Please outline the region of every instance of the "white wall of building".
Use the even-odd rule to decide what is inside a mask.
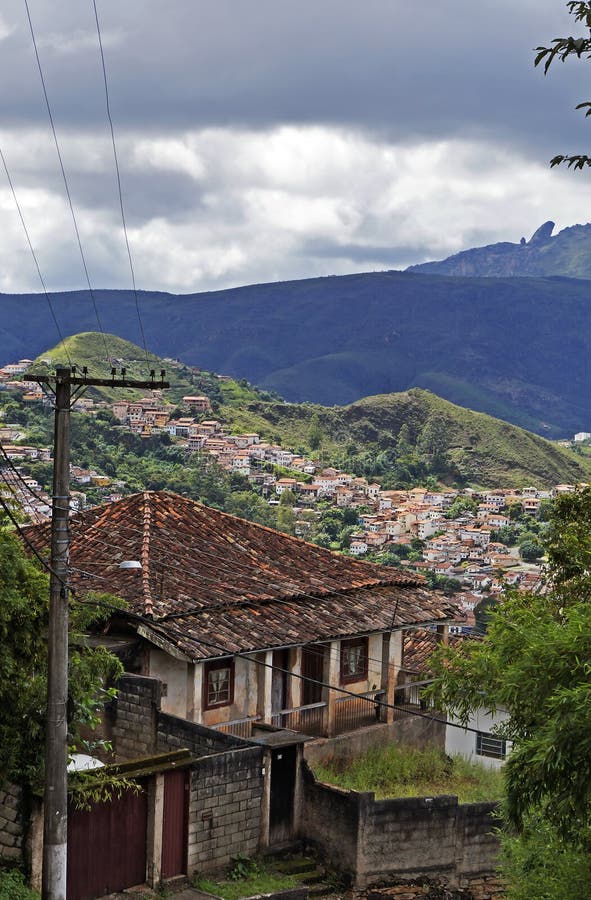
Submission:
[[[446,753],[452,756],[459,755],[490,768],[501,768],[504,760],[485,755],[477,754],[477,734],[457,726],[451,719],[446,728],[446,743],[445,747]],[[500,712],[493,715],[480,709],[471,718],[467,724],[469,728],[486,735],[491,734],[496,737],[494,733],[495,727],[507,719],[507,714]],[[506,753],[509,754],[511,747],[509,740],[506,744]]]

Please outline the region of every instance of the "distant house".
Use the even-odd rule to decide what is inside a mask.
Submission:
[[[191,409],[196,412],[203,412],[207,411],[211,408],[211,404],[209,398],[205,396],[199,396],[187,395],[182,398],[182,402]]]
[[[276,494],[280,495],[289,490],[295,492],[297,488],[298,484],[297,480],[292,478],[281,478],[276,481],[275,486],[275,490]]]

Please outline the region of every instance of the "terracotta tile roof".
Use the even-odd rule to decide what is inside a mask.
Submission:
[[[403,657],[402,668],[421,675],[427,677],[431,674],[430,665],[430,657],[440,645],[437,633],[431,629],[417,628],[404,632]],[[456,646],[468,639],[461,635],[448,635],[448,644]],[[460,618],[465,617],[461,613]]]
[[[72,585],[77,591],[102,590],[125,598],[133,614],[146,617],[143,626],[153,637],[165,640],[193,659],[390,629],[393,625],[416,624],[452,619],[456,609],[442,596],[425,588],[421,577],[402,570],[360,562],[168,492],[144,492],[74,515],[70,518]],[[50,546],[48,525],[28,527],[27,538],[40,552]],[[120,569],[122,560],[139,560],[143,569]],[[95,583],[79,572],[100,578]]]

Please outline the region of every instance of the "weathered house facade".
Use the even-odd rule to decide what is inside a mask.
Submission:
[[[443,629],[455,612],[444,598],[425,589],[420,578],[404,571],[362,563],[167,492],[145,492],[71,517],[71,558],[73,587],[80,591],[98,587],[127,600],[128,611],[112,619],[108,628],[111,638],[127,645],[126,667],[131,671],[159,678],[163,684],[162,710],[167,713],[247,738],[259,722],[325,737],[380,720],[391,722],[397,673],[402,665],[402,630],[420,625]],[[42,547],[48,538],[46,527],[29,529],[30,539]],[[141,562],[141,569],[120,568],[121,561]]]

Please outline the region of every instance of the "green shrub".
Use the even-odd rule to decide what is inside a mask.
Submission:
[[[0,871],[0,900],[39,900],[39,895],[28,887],[25,882],[23,874],[16,869]]]

